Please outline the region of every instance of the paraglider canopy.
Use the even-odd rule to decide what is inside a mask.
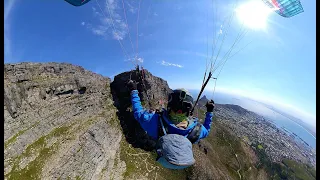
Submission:
[[[299,0],[262,0],[266,5],[273,9],[275,9],[275,12],[284,17],[291,17],[303,12],[304,12],[303,8]]]
[[[64,0],[74,6],[81,6],[85,4],[91,0]]]

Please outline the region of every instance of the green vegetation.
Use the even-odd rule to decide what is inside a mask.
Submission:
[[[59,147],[59,143],[57,142],[52,145],[49,147],[47,147],[47,140],[51,139],[53,137],[58,137],[62,136],[63,137],[68,132],[69,126],[65,127],[64,125],[64,127],[60,127],[55,129],[48,134],[48,135],[40,137],[40,138],[33,143],[29,145],[23,153],[14,160],[13,165],[11,172],[5,175],[7,179],[14,179],[12,180],[21,179],[27,180],[30,179],[40,179],[40,174],[41,176],[42,169],[45,163],[57,149]],[[21,168],[19,164],[24,158],[32,158],[32,156],[37,154],[37,157],[32,161],[25,167]]]
[[[311,180],[316,179],[316,170],[308,165],[300,163],[297,162],[292,160],[286,159],[283,160],[282,163],[278,163],[272,162],[268,156],[266,154],[264,150],[259,148],[259,145],[255,145],[256,149],[256,152],[259,158],[259,162],[257,165],[257,169],[263,168],[267,171],[268,175],[273,179],[292,179],[307,180]]]
[[[269,179],[290,179],[311,180],[316,179],[316,170],[308,165],[299,163],[291,160],[285,160],[281,163],[276,163],[272,162],[265,152],[265,144],[252,144],[255,148],[254,152],[258,159],[255,164],[252,158],[252,154],[245,149],[241,144],[241,140],[233,135],[231,131],[229,133],[228,128],[218,122],[212,124],[212,128],[210,134],[207,138],[202,140],[203,141],[209,143],[211,147],[206,156],[210,161],[215,168],[217,168],[234,179],[240,179],[237,170],[241,169],[240,170],[241,179],[256,179],[260,171],[264,170],[267,174]],[[245,136],[241,139],[248,140]],[[238,154],[236,159],[235,154]],[[252,149],[249,146],[248,149]]]
[[[243,136],[243,140],[246,142],[249,142],[249,138],[247,136]]]
[[[197,118],[200,120],[201,118],[202,122],[203,122],[205,118],[205,110],[202,109],[198,107],[196,107],[194,111],[194,115],[196,115],[197,114],[196,111],[198,111],[198,116]]]
[[[18,137],[24,133],[28,130],[29,130],[34,127],[38,124],[40,123],[38,122],[35,123],[35,124],[25,129],[20,131],[14,135],[14,136],[7,140],[4,144],[5,149],[11,144],[15,142],[16,142],[17,138]]]
[[[295,162],[295,161],[287,159],[284,159],[282,162],[285,166],[288,173],[288,177],[295,178],[295,179],[308,180],[316,179],[316,170],[308,165]]]
[[[59,148],[64,139],[65,140],[75,139],[75,133],[86,129],[99,120],[104,119],[109,119],[108,123],[112,124],[110,125],[120,126],[116,116],[110,118],[110,113],[105,111],[94,116],[87,119],[82,119],[76,120],[71,124],[63,126],[56,128],[46,135],[42,136],[31,144],[18,156],[10,160],[11,171],[5,175],[6,179],[22,179],[26,180],[31,179],[40,179],[41,177],[42,170],[45,164]],[[22,130],[17,133],[5,142],[5,148],[16,141],[18,137],[38,124],[38,122],[30,127]],[[22,166],[21,162],[30,162],[24,167]],[[53,140],[53,144],[48,145],[49,140]],[[110,102],[107,106],[107,110],[110,111]],[[81,178],[77,175],[77,179]],[[82,150],[80,148],[78,151]]]
[[[126,163],[126,170],[123,175],[125,180],[126,179],[134,179],[134,177],[144,176],[148,178],[149,179],[186,179],[186,170],[171,170],[164,168],[158,163],[155,160],[157,156],[156,151],[148,152],[141,149],[132,147],[131,144],[127,143],[124,137],[123,138],[120,143],[120,159]]]
[[[240,179],[254,179],[258,174],[258,170],[254,166],[251,161],[251,159],[246,150],[242,147],[241,140],[232,134],[227,130],[228,128],[221,124],[217,121],[212,122],[212,126],[210,134],[207,138],[202,140],[203,141],[209,143],[211,147],[211,151],[208,151],[207,156],[213,166],[229,176],[234,179]]]
[[[256,151],[255,151],[258,156],[259,160],[257,164],[256,163],[256,168],[259,169],[264,168],[269,176],[273,179],[283,178],[287,177],[286,176],[282,170],[281,168],[282,168],[280,164],[272,162],[270,158],[269,158],[265,152],[265,150],[258,147],[260,145],[254,144],[253,145],[255,148],[256,146]]]
[[[194,111],[194,115],[197,115],[198,112],[198,116],[197,117],[201,123],[203,123],[205,119],[206,114],[204,113],[206,113],[206,109],[204,108],[202,108],[196,107]],[[213,116],[212,121],[214,124],[216,120],[216,116]]]

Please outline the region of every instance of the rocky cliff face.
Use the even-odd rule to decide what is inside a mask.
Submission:
[[[116,76],[111,84],[111,90],[115,106],[117,107],[118,111],[117,115],[121,125],[123,131],[125,135],[126,140],[135,147],[143,149],[147,151],[152,151],[155,147],[156,142],[149,137],[134,118],[131,109],[131,105],[130,92],[126,87],[126,83],[130,79],[137,83],[137,87],[139,92],[139,96],[141,100],[143,107],[147,109],[161,109],[162,106],[166,106],[166,103],[168,95],[171,90],[168,85],[166,81],[158,77],[153,76],[151,73],[144,69],[138,69],[131,71],[122,73]]]
[[[5,64],[4,71],[4,125],[5,129],[4,136],[4,173],[6,179],[143,179],[239,179],[237,172],[240,166],[250,169],[255,165],[251,160],[255,155],[250,153],[246,146],[235,137],[230,136],[227,130],[214,119],[211,131],[209,136],[193,147],[196,164],[190,168],[182,170],[174,171],[164,168],[155,161],[156,154],[153,150],[156,142],[151,139],[134,119],[132,114],[129,93],[125,86],[129,78],[138,82],[138,89],[145,108],[159,109],[162,105],[166,106],[167,95],[171,90],[165,80],[154,76],[146,70],[124,72],[116,76],[111,84],[110,79],[86,70],[78,66],[61,63],[22,63],[18,64]],[[246,179],[265,179],[264,170],[259,171],[253,168],[254,172],[249,170],[245,176]],[[241,154],[242,159],[237,159],[235,153],[230,150],[230,146],[234,146],[237,154]]]
[[[130,97],[130,93],[126,87],[125,89],[127,81],[130,79],[136,82],[138,86],[137,87],[139,92],[139,96],[145,108],[150,109],[148,108],[157,109],[161,109],[161,105],[164,104],[165,107],[166,105],[168,94],[173,91],[169,87],[166,81],[158,77],[153,76],[150,72],[145,69],[138,69],[127,72],[124,72],[114,77],[114,80],[111,85],[114,98],[117,103],[117,107],[126,108],[131,105]]]
[[[5,142],[4,155],[4,174],[7,179],[50,179],[80,178],[85,179],[107,179],[111,177],[119,178],[125,170],[125,164],[121,163],[119,150],[122,134],[117,121],[116,110],[113,105],[113,101],[110,91],[110,79],[88,71],[78,66],[67,64],[50,63],[46,64],[32,63],[22,63],[18,64],[4,64],[4,138]]]
[[[86,70],[81,67],[62,63],[21,63],[17,64],[5,64],[4,71],[4,125],[5,129],[4,138],[5,142],[4,153],[4,173],[6,179],[135,179],[143,179],[172,177],[174,179],[186,178],[185,171],[175,172],[162,168],[155,161],[155,153],[151,151],[156,143],[149,138],[132,116],[130,109],[129,93],[124,85],[130,77],[140,83],[138,86],[141,98],[147,108],[151,107],[155,109],[161,107],[161,102],[165,102],[169,88],[166,81],[154,76],[146,70],[143,71],[144,75],[142,80],[137,72],[125,72],[116,76],[111,88],[110,79]]]

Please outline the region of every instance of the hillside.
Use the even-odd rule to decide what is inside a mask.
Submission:
[[[233,127],[226,125],[230,117],[236,119],[250,112],[239,107],[228,105],[220,105],[215,111],[216,116],[209,136],[193,147],[196,163],[193,167],[183,170],[170,170],[163,168],[155,162],[156,155],[153,150],[155,143],[142,129],[132,115],[129,93],[124,84],[130,77],[139,83],[138,88],[145,107],[156,109],[161,107],[160,101],[165,103],[168,94],[171,90],[165,80],[154,76],[145,69],[143,79],[137,71],[125,72],[116,76],[113,82],[108,78],[86,70],[78,66],[62,63],[20,63],[18,64],[5,64],[4,71],[4,167],[5,179],[146,179],[269,179],[273,175],[265,165],[272,161],[265,155],[256,151],[244,140],[233,132]],[[295,161],[284,161],[286,169],[297,173],[295,177],[308,178],[316,176],[310,166],[297,166]],[[300,175],[304,168],[309,168],[306,175]],[[260,165],[264,157],[264,165]]]

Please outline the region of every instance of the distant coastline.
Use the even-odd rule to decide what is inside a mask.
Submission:
[[[231,104],[238,105],[244,108],[257,113],[265,117],[273,124],[280,128],[282,130],[284,129],[280,127],[288,126],[282,123],[285,123],[280,121],[275,122],[275,119],[271,117],[272,112],[278,114],[284,118],[286,118],[289,120],[284,120],[289,122],[290,122],[298,127],[302,130],[306,132],[303,136],[299,136],[303,141],[311,147],[315,148],[315,139],[316,141],[315,133],[303,124],[304,122],[298,118],[292,117],[284,112],[281,111],[276,109],[269,105],[249,98],[231,94],[227,93],[216,92],[214,96],[214,101],[219,104]],[[212,98],[212,92],[204,91],[202,95],[200,96],[206,95],[208,99]],[[190,93],[195,97],[199,96],[198,95],[198,90],[190,90]],[[296,134],[298,130],[292,129],[293,127],[292,125],[290,132],[291,132]],[[263,108],[269,111],[266,112],[260,112],[258,111],[262,108]],[[309,137],[306,135],[307,133],[310,137],[309,139],[305,139]],[[287,131],[288,131],[288,127],[285,127]],[[255,103],[259,106],[257,106],[252,103]],[[266,115],[267,112],[270,115]],[[298,122],[301,121],[301,123]],[[257,107],[262,107],[260,108]]]

